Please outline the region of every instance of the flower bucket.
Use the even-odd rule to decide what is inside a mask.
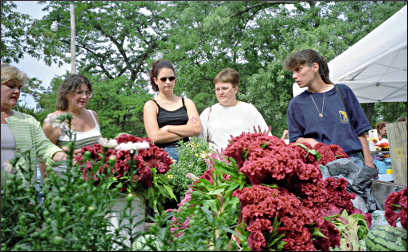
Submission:
[[[114,233],[116,228],[120,228],[120,237],[124,238],[124,242],[126,246],[130,247],[130,236],[129,229],[125,227],[130,224],[130,220],[132,220],[132,232],[133,236],[136,232],[144,231],[145,205],[145,200],[142,194],[133,193],[133,198],[130,204],[130,208],[126,209],[126,216],[123,216],[124,212],[123,212],[126,207],[127,203],[127,195],[122,195],[118,198],[112,200],[111,203],[112,211],[107,217],[112,225],[109,228],[110,231]]]

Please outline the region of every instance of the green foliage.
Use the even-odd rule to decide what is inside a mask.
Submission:
[[[374,114],[371,121],[370,122],[373,128],[375,128],[376,123],[381,120],[381,121],[385,121],[391,123],[395,122],[398,118],[403,117],[407,117],[407,102],[391,102],[387,103],[375,103],[374,106]]]
[[[187,202],[176,211],[169,213],[162,213],[162,215],[155,217],[155,222],[146,234],[148,235],[144,246],[160,250],[179,250],[181,247],[184,250],[197,250],[201,251],[208,250],[249,250],[247,243],[248,233],[244,224],[237,224],[240,210],[240,203],[237,197],[232,196],[232,193],[235,189],[243,187],[245,182],[245,176],[239,172],[233,159],[230,159],[230,164],[225,163],[214,159],[214,163],[213,184],[204,179],[198,179],[199,183],[194,184],[194,191],[190,191],[191,195],[191,200]],[[226,175],[230,176],[228,180],[223,179]]]
[[[128,79],[124,76],[113,79],[99,78],[94,75],[86,74],[93,86],[93,96],[90,100],[88,108],[97,112],[99,119],[100,126],[103,137],[113,138],[120,132],[126,132],[130,134],[143,137],[146,135],[142,118],[143,118],[143,107],[145,102],[152,97],[150,96],[146,90],[138,86],[131,86]]]
[[[197,177],[199,177],[208,169],[204,159],[206,158],[210,152],[208,145],[202,138],[196,137],[191,137],[189,142],[183,143],[185,142],[180,141],[178,150],[179,156],[178,162],[174,163],[171,168],[167,173],[170,178],[170,184],[173,188],[174,193],[176,194],[178,199],[182,199],[186,190],[188,185],[192,183],[192,179],[186,177],[186,173],[191,173]]]
[[[15,167],[22,172],[20,177],[10,174],[5,186],[1,187],[1,211],[2,215],[1,238],[2,250],[38,250],[42,251],[53,250],[107,250],[118,249],[129,250],[131,245],[141,234],[132,230],[139,224],[133,221],[134,216],[128,214],[133,195],[127,195],[127,205],[123,210],[119,222],[119,228],[111,231],[112,224],[107,216],[111,215],[114,199],[121,197],[119,190],[111,188],[115,178],[111,176],[95,175],[98,180],[98,187],[93,179],[84,180],[80,165],[73,163],[74,142],[70,142],[67,160],[56,164],[66,166],[66,171],[58,174],[51,167],[47,167],[47,177],[43,182],[41,197],[33,184],[26,181],[36,181],[36,172],[30,169],[31,165],[27,162],[27,167]],[[69,113],[58,117],[59,121],[67,121],[70,126],[72,117]],[[12,165],[16,165],[19,158],[27,158],[25,154],[17,153],[15,160],[11,161]],[[94,175],[99,168],[97,163],[92,163]],[[68,132],[71,141],[75,139],[74,135]],[[130,239],[130,244],[125,243],[126,239]],[[112,165],[107,169],[112,169]],[[127,220],[125,225],[123,220]]]
[[[16,4],[11,1],[1,1],[1,32],[2,30],[1,39],[1,62],[19,62],[23,58],[24,54],[28,50],[28,46],[26,40],[27,29],[31,20],[29,15],[20,13],[16,11]]]
[[[369,227],[362,214],[356,214],[348,215],[346,210],[343,210],[341,214],[338,214],[334,216],[329,216],[324,218],[333,223],[335,227],[339,230],[340,234],[340,246],[335,249],[337,251],[342,251],[349,250],[356,251],[365,250],[360,241],[364,239],[369,231]]]
[[[108,233],[109,222],[105,217],[110,208],[110,201],[114,196],[114,190],[96,189],[92,182],[84,181],[80,170],[71,170],[59,177],[48,167],[48,176],[44,181],[41,200],[35,187],[30,184],[24,184],[22,178],[17,176],[11,176],[1,193],[1,211],[2,215],[1,238],[2,250],[111,250],[114,236]],[[21,167],[26,181],[32,181],[36,176],[36,172],[27,172]]]
[[[90,1],[86,2],[75,2],[76,34],[76,44],[77,56],[77,62],[81,69],[92,74],[97,74],[106,78],[113,79],[123,75],[132,81],[132,86],[146,81],[139,73],[146,73],[147,64],[146,59],[152,57],[159,41],[167,39],[167,23],[171,23],[167,16],[162,14],[167,4],[156,2],[139,2],[113,1],[107,2]],[[43,18],[34,24],[30,31],[29,36],[37,41],[37,50],[47,64],[55,63],[59,64],[70,62],[70,19],[69,2],[50,1],[52,2],[44,2],[44,10],[48,12]],[[57,32],[51,32],[50,26],[54,20],[60,24]]]
[[[161,211],[160,212],[164,210],[163,205],[166,199],[170,199],[177,200],[171,187],[169,184],[168,174],[157,174],[156,168],[152,168],[153,176],[152,187],[148,188],[146,197],[148,200],[149,206],[154,210],[156,214],[159,214],[159,210]]]

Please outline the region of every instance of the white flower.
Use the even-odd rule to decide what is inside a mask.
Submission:
[[[9,160],[8,160],[4,162],[3,165],[5,171],[9,173],[15,173],[16,170],[15,169],[11,164]]]
[[[191,173],[187,173],[186,176],[188,178],[193,180],[194,181],[198,180],[199,178],[195,176],[195,175]]]
[[[44,123],[50,124],[53,128],[60,128],[61,130],[61,134],[64,135],[68,132],[69,128],[67,122],[64,121],[64,122],[59,121],[57,118],[59,115],[51,114],[49,115],[48,115],[44,121]]]
[[[98,139],[98,143],[102,145],[104,147],[109,148],[113,148],[117,146],[118,144],[116,139],[110,139],[102,138],[102,137]]]
[[[116,146],[115,149],[120,151],[121,150],[126,150],[131,152],[132,154],[134,150],[146,149],[150,147],[149,143],[144,141],[145,142],[140,142],[134,143],[132,142],[122,143]]]

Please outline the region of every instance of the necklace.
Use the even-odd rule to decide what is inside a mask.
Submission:
[[[321,112],[320,112],[316,103],[311,93],[310,96],[314,104],[316,109],[319,114],[319,115],[322,119],[323,115],[324,117],[323,113],[324,107],[325,97],[325,93],[323,93],[323,99]]]

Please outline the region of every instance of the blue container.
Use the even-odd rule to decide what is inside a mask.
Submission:
[[[378,173],[379,174],[386,174],[387,167],[390,165],[388,165],[383,161],[375,160],[373,161],[376,167],[377,167]]]

